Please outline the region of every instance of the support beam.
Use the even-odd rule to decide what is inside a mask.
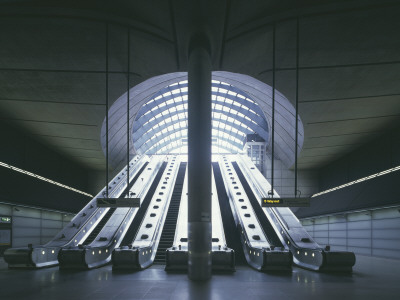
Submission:
[[[127,173],[127,186],[129,190],[130,176],[130,157],[129,153],[130,147],[130,98],[130,29],[128,26],[127,39],[127,117],[126,121],[127,131],[127,147],[126,151],[127,151],[126,155]],[[130,197],[130,192],[128,191],[126,196]]]
[[[211,73],[212,69],[211,62],[210,53],[207,46],[207,40],[203,38],[196,38],[191,44],[189,52],[188,75],[188,254],[188,275],[191,280],[206,280],[211,278],[211,124]]]
[[[106,96],[105,94],[106,101],[105,105],[106,111],[106,184],[105,197],[108,198],[109,194],[109,163],[108,165],[109,159],[109,73],[108,75],[109,68],[108,64],[108,60],[109,32],[109,26],[107,22],[106,25],[106,33],[105,66],[105,73],[106,79],[105,86],[105,90]]]
[[[273,26],[273,30],[272,45],[273,48],[272,53],[272,116],[271,137],[271,189],[268,194],[274,196],[274,166],[275,152],[274,154],[275,148],[275,79],[276,71],[275,64],[276,56],[275,51],[276,29],[276,25],[274,22]]]
[[[299,124],[298,119],[299,110],[298,106],[299,100],[299,18],[297,18],[296,27],[296,84],[295,115],[295,169],[295,184],[294,197],[297,197],[298,190],[298,122]]]

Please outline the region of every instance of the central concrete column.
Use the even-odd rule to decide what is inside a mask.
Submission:
[[[211,278],[211,161],[211,72],[212,66],[206,39],[199,38],[192,41],[189,51],[188,72],[188,275],[191,280],[206,280]]]

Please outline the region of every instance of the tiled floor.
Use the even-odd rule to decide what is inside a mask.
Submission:
[[[260,299],[291,299],[295,300],[308,299],[332,299],[336,300],[351,299],[376,299],[383,300],[400,299],[400,261],[362,256],[357,256],[357,262],[352,274],[322,274],[294,267],[292,274],[269,274],[261,273],[247,267],[239,267],[235,274],[215,274],[210,281],[203,283],[190,282],[185,274],[167,274],[161,266],[154,266],[144,271],[125,274],[113,273],[110,266],[88,271],[72,272],[59,271],[58,267],[39,270],[8,270],[4,261],[0,258],[0,299],[27,299],[31,300],[40,299],[148,299],[243,299],[247,300]]]

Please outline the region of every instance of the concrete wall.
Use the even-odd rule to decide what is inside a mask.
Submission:
[[[16,127],[7,122],[0,120],[0,139],[1,143],[0,152],[0,161],[47,178],[78,189],[88,193],[88,179],[89,173],[87,169],[52,150],[39,141],[24,133]],[[79,211],[90,199],[86,196],[80,194],[11,170],[0,166],[0,202],[25,204],[31,206],[37,206],[74,212]],[[99,192],[96,190],[93,194]]]
[[[302,196],[309,196],[313,194],[375,173],[395,167],[400,165],[400,128],[385,135],[383,135],[336,161],[318,170],[298,170],[298,191],[300,191]],[[281,197],[293,197],[295,181],[294,170],[289,169],[278,159],[274,159],[274,187]],[[271,158],[266,154],[264,166],[264,173],[267,179],[271,182]]]
[[[323,246],[330,244],[333,250],[346,250],[365,255],[400,259],[400,199],[397,192],[399,176],[398,172],[393,173],[350,186],[312,199],[310,208],[302,208],[296,212],[306,230]],[[335,187],[400,165],[400,128],[377,138],[347,155],[319,170],[319,191]],[[350,212],[356,210],[350,206],[356,206],[359,212]],[[383,208],[392,206],[396,208]],[[339,214],[335,214],[339,211],[343,212]]]
[[[26,246],[29,244],[37,245],[44,244],[51,240],[59,231],[67,225],[74,216],[74,214],[40,209],[4,204],[0,204],[0,215],[12,216],[12,247],[21,247]]]
[[[400,206],[395,208],[387,208],[329,216],[314,217],[300,220],[304,227],[313,238],[322,246],[331,245],[331,250],[337,250],[352,251],[357,254],[372,256],[400,259]]]
[[[386,170],[400,165],[400,125],[399,128],[377,138],[340,159],[324,167],[320,171],[320,178],[319,185],[321,191],[367,176],[371,175],[380,171]]]

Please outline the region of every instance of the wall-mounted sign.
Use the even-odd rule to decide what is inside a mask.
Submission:
[[[310,198],[306,198],[302,197],[304,198],[262,198],[261,205],[263,207],[309,207],[310,205]]]
[[[140,198],[100,198],[98,199],[97,200],[97,206],[100,207],[109,207],[113,208],[124,207],[140,207]]]
[[[11,217],[5,216],[0,216],[0,223],[5,223],[10,224],[12,221]]]

